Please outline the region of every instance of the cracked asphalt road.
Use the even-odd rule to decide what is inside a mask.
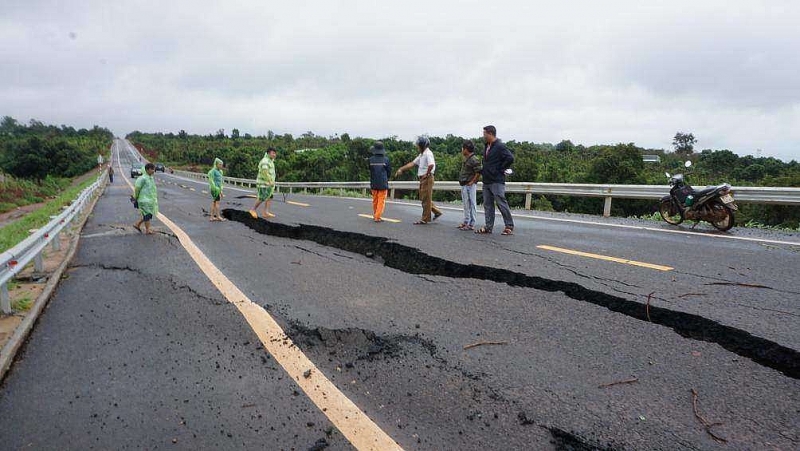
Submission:
[[[710,342],[683,337],[674,330],[554,292],[477,279],[413,273],[384,266],[380,260],[310,241],[265,235],[236,222],[208,223],[208,203],[199,185],[158,174],[162,212],[187,232],[207,256],[245,293],[268,310],[321,370],[404,449],[796,449],[800,438],[800,385],[796,379]],[[196,449],[310,449],[323,438],[329,449],[351,449],[349,444],[264,351],[246,322],[197,269],[174,238],[165,234],[149,237],[131,233],[135,215],[120,185],[110,188],[98,204],[70,270],[0,391],[0,437],[8,447],[95,449],[155,448]],[[278,223],[313,225],[383,237],[447,261],[484,266],[567,283],[642,303],[655,290],[651,305],[700,316],[795,350],[800,348],[797,324],[800,283],[785,272],[799,266],[798,253],[789,248],[638,231],[519,220],[515,237],[481,237],[454,230],[460,216],[451,210],[437,223],[421,228],[410,225],[420,208],[390,204],[385,216],[404,220],[399,224],[374,224],[355,215],[369,211],[369,203],[357,200],[300,197],[308,209],[275,202]],[[535,248],[540,243],[673,266],[679,270],[664,273],[551,253]],[[699,410],[728,444],[716,443],[693,415],[690,389],[699,391]],[[222,208],[247,209],[251,199],[235,200],[231,189]],[[717,282],[760,284],[773,289],[708,284]],[[484,340],[508,342],[497,346],[462,347]],[[634,376],[639,382],[599,388]]]

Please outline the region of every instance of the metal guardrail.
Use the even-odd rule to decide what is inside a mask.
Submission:
[[[656,200],[669,193],[669,185],[626,185],[604,184],[571,184],[549,183],[506,182],[506,192],[526,194],[525,209],[531,209],[532,195],[552,195],[586,197],[600,197],[605,199],[603,216],[610,216],[612,198],[645,199]],[[800,205],[800,188],[774,187],[732,187],[737,202],[785,205]],[[370,188],[368,180],[359,182],[278,182],[275,190],[286,189],[291,193],[296,189],[306,190],[312,189],[359,189],[366,190]],[[390,198],[395,198],[395,190],[415,190],[419,188],[419,183],[415,181],[389,181]],[[433,189],[440,191],[460,191],[460,185],[454,181],[436,181]],[[224,182],[232,185],[254,187],[257,181],[250,179],[224,177]],[[201,180],[207,180],[206,174],[183,171],[174,171],[175,175]]]
[[[46,225],[40,228],[24,240],[12,248],[0,254],[0,311],[5,314],[11,313],[10,297],[7,284],[33,260],[35,272],[40,273],[44,270],[44,263],[42,253],[51,242],[54,250],[60,250],[59,233],[72,221],[77,221],[88,206],[93,196],[105,183],[107,170],[103,170],[93,184],[84,189],[72,203]]]

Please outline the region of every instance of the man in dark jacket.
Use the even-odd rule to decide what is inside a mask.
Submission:
[[[370,166],[370,181],[373,204],[373,217],[375,222],[382,222],[382,215],[384,211],[386,198],[388,190],[388,180],[391,174],[391,167],[389,159],[385,154],[385,149],[382,142],[378,141],[370,148],[372,155],[369,160]]]
[[[486,145],[484,153],[482,174],[483,184],[483,199],[485,215],[485,225],[474,232],[481,234],[491,234],[494,225],[495,213],[495,202],[501,213],[505,226],[502,235],[512,235],[514,227],[513,219],[505,195],[505,177],[514,161],[514,156],[496,136],[496,128],[491,125],[483,127],[483,135]]]

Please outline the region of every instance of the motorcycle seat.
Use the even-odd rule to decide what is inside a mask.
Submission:
[[[719,185],[717,186],[713,186],[709,187],[699,190],[695,190],[694,194],[695,198],[702,197],[706,195],[714,192],[720,188],[724,186],[725,185]]]

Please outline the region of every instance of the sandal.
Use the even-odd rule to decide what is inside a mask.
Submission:
[[[491,234],[492,232],[492,230],[485,227],[481,227],[477,229],[476,229],[474,233],[479,234]]]
[[[419,220],[413,223],[415,225],[419,225],[428,224],[428,222],[427,221]]]
[[[133,226],[139,233],[143,233],[140,227],[136,225],[133,225]]]
[[[467,224],[465,223],[461,223],[460,225],[456,226],[456,228],[461,229],[465,228],[466,226],[467,228]]]
[[[501,234],[502,235],[513,235],[513,228],[507,227],[506,227]]]
[[[474,227],[470,225],[466,225],[463,227],[458,228],[463,231],[475,230],[474,229]]]
[[[439,212],[441,213],[435,214],[434,215],[432,219],[432,221],[436,221],[439,217],[443,215],[443,213]]]

